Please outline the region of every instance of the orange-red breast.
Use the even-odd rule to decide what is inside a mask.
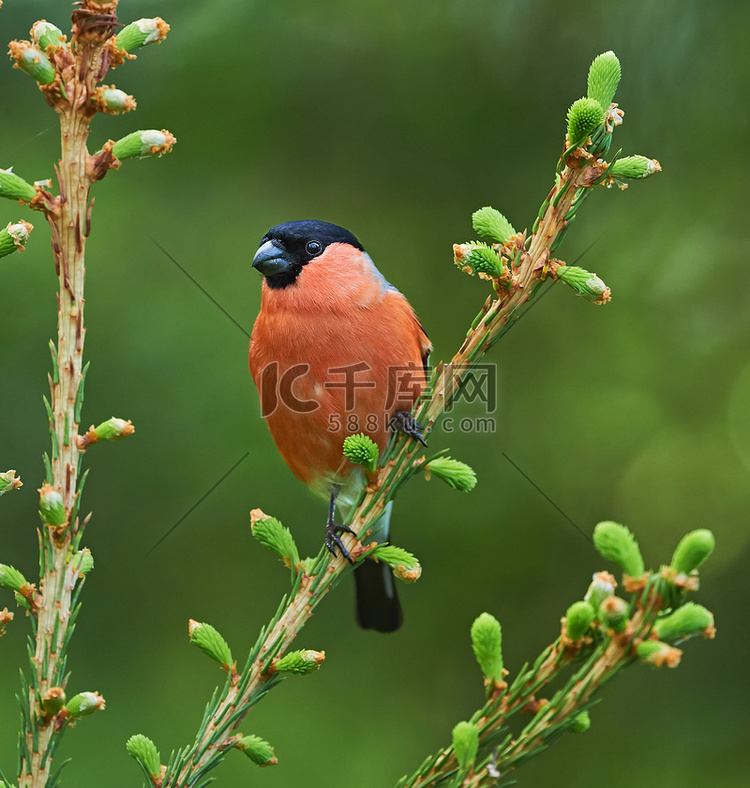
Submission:
[[[265,233],[252,265],[263,274],[261,309],[253,328],[249,356],[250,370],[260,396],[262,412],[279,451],[293,473],[314,491],[330,500],[325,544],[334,552],[337,545],[348,558],[339,534],[347,528],[333,523],[334,504],[348,504],[365,481],[361,468],[350,463],[341,453],[345,436],[365,432],[384,450],[388,441],[390,420],[396,413],[401,429],[421,441],[418,429],[408,415],[423,387],[424,371],[431,344],[407,299],[383,277],[354,235],[335,224],[309,220],[283,223]],[[402,615],[389,567],[367,560],[355,570],[358,620],[363,627],[392,632],[401,625]],[[377,541],[387,539],[390,504],[377,526]]]

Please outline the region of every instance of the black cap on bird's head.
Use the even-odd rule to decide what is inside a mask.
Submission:
[[[289,221],[274,227],[265,234],[253,260],[253,266],[263,274],[269,287],[274,288],[283,288],[294,283],[304,265],[322,254],[330,244],[339,243],[348,244],[364,252],[362,246],[355,236],[344,228],[331,223],[315,220]]]

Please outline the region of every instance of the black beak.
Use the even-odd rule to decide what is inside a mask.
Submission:
[[[285,251],[276,245],[274,241],[270,240],[263,243],[259,248],[254,257],[252,265],[266,277],[273,276],[287,272],[291,266],[291,262],[287,257]]]

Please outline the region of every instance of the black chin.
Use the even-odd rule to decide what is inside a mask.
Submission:
[[[296,283],[297,278],[302,270],[302,266],[295,263],[290,265],[287,269],[279,273],[264,277],[269,288],[274,289],[283,289]]]

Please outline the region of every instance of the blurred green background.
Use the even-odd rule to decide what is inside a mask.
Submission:
[[[174,153],[158,161],[130,161],[98,184],[88,256],[85,425],[116,415],[132,419],[138,432],[124,443],[93,448],[83,509],[94,513],[85,541],[96,558],[70,654],[71,691],[98,690],[107,698],[107,712],[82,722],[63,744],[70,785],[119,787],[141,782],[123,744],[134,731],[148,734],[165,754],[192,740],[206,700],[222,675],[186,641],[188,617],[215,624],[238,653],[245,652],[286,591],[288,574],[249,535],[247,510],[259,506],[289,524],[306,554],[319,549],[325,508],[287,471],[263,425],[246,361],[247,338],[155,245],[160,243],[249,332],[258,309],[260,282],[249,261],[268,227],[291,218],[326,218],[354,231],[386,276],[409,296],[436,346],[434,360],[451,355],[487,293],[485,283],[462,276],[452,263],[451,244],[471,238],[470,212],[494,204],[518,227],[529,226],[549,188],[570,103],[584,93],[587,67],[597,53],[614,48],[624,68],[617,99],[626,114],[613,148],[659,158],[665,172],[622,192],[601,190],[586,203],[559,252],[595,271],[613,288],[613,302],[600,309],[556,286],[502,341],[491,357],[500,370],[496,434],[434,433],[430,443],[472,463],[481,483],[468,497],[416,478],[401,495],[394,514],[395,542],[419,555],[425,570],[419,584],[401,589],[407,623],[397,635],[381,636],[356,629],[349,581],[327,599],[298,642],[327,652],[325,667],[313,677],[287,681],[253,711],[243,728],[273,742],[281,765],[262,772],[231,753],[216,774],[220,785],[389,786],[449,739],[450,729],[479,705],[483,692],[468,640],[469,623],[485,608],[501,619],[511,674],[556,636],[566,605],[580,597],[603,562],[575,529],[503,456],[504,451],[586,533],[601,519],[617,519],[634,529],[649,564],[665,563],[680,535],[693,528],[712,527],[719,543],[696,599],[716,613],[718,639],[688,643],[678,671],[654,671],[635,665],[605,689],[586,736],[567,736],[516,775],[525,786],[747,786],[747,570],[750,491],[750,324],[746,224],[750,4],[721,0],[590,2],[511,0],[198,2],[122,0],[121,21],[160,14],[173,26],[167,41],[117,69],[108,80],[138,98],[136,115],[95,119],[90,148],[137,128],[168,128],[179,138]],[[0,261],[0,466],[17,468],[26,485],[0,502],[0,560],[35,573],[37,493],[48,436],[42,402],[55,323],[56,280],[42,218],[7,203],[1,222],[27,217],[37,225],[26,252]],[[7,65],[0,73],[3,102],[0,163],[30,180],[51,177],[59,148],[56,119],[28,77]],[[27,622],[19,614],[0,644],[0,765],[11,774],[15,766],[17,666],[23,663]],[[0,16],[3,41],[24,36],[38,17],[68,28],[68,2],[6,0]],[[145,553],[248,451],[250,455],[152,554]]]

